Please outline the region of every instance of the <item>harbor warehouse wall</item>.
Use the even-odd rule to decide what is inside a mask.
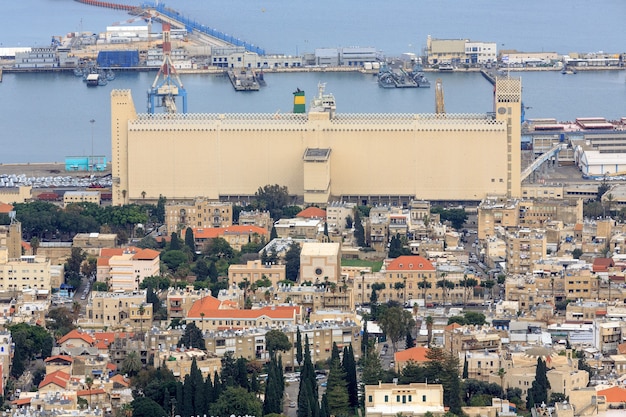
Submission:
[[[329,197],[405,196],[431,200],[482,200],[488,193],[519,198],[520,137],[518,128],[521,97],[509,96],[499,105],[507,108],[493,115],[344,114],[338,113],[278,114],[137,114],[129,90],[113,90],[112,95],[113,198],[115,205],[144,198],[192,199],[200,195],[210,198],[253,195],[259,187],[268,184],[286,185],[291,193],[303,196],[308,203],[325,203]]]

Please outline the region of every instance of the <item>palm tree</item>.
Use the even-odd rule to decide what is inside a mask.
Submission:
[[[501,384],[500,384],[502,392],[502,396],[503,398],[505,394],[504,381],[504,377],[506,373],[506,372],[504,368],[500,368],[497,373],[500,378]]]
[[[138,311],[138,312],[140,316],[140,331],[143,335],[143,323],[144,319],[143,318],[145,312],[145,308],[143,304],[143,303],[139,306]]]
[[[202,331],[203,333],[204,329],[204,318],[205,314],[204,312],[200,312],[201,319]]]
[[[133,351],[127,355],[122,363],[122,371],[130,376],[134,376],[140,371],[142,367],[142,363],[140,358],[137,352]]]
[[[91,390],[93,383],[93,378],[89,377],[86,377],[85,382],[86,387],[87,385],[88,391],[88,405],[90,409],[91,407],[91,394],[92,396]]]
[[[434,321],[432,317],[430,315],[426,317],[427,335],[427,346],[429,349],[431,344],[432,338],[432,330]]]
[[[432,284],[426,280],[426,278],[425,276],[421,282],[418,282],[418,288],[422,289],[422,294],[425,304],[426,302],[426,297],[427,289],[430,289],[432,286]]]

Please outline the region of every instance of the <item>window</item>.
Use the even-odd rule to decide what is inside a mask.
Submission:
[[[384,402],[388,402],[389,400],[389,399],[388,395],[385,395],[384,398]]]
[[[426,395],[422,395],[422,402],[426,402]]]
[[[372,395],[369,395],[368,398],[368,402],[370,402],[370,404],[373,400],[373,399]]]

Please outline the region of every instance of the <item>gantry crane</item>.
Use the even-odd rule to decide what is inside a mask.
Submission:
[[[439,77],[436,81],[435,92],[436,96],[435,111],[436,114],[441,115],[445,114],[444,95],[442,83],[442,81]]]
[[[182,112],[187,114],[187,94],[172,62],[171,57],[170,23],[163,23],[163,41],[162,45],[163,55],[163,62],[148,93],[148,112],[153,115],[156,107],[163,107],[167,113],[176,113],[177,109],[175,101],[175,97],[179,96],[182,97]]]

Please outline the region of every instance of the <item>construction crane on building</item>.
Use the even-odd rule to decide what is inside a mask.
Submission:
[[[435,108],[435,113],[439,115],[441,115],[445,114],[444,95],[442,81],[439,77],[436,81],[435,90],[435,101],[436,99]]]
[[[187,114],[187,94],[174,66],[171,59],[170,23],[163,23],[163,42],[162,46],[163,56],[163,61],[152,85],[148,92],[148,112],[153,115],[156,107],[163,107],[168,114],[176,113],[177,109],[175,99],[178,96],[182,98],[182,112]]]

